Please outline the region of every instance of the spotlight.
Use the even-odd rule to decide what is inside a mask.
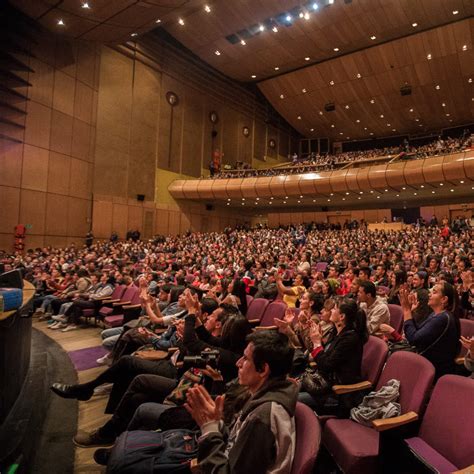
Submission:
[[[57,25],[60,26],[65,26],[65,24],[62,19],[60,19],[57,21]]]
[[[318,10],[319,6],[315,1],[312,6],[313,10]]]
[[[277,26],[273,26],[272,30],[275,34],[276,32],[277,34],[278,30]]]
[[[259,31],[262,32],[265,30],[265,26],[262,24],[260,24],[259,27]]]
[[[209,5],[205,5],[204,8],[205,12],[210,13],[211,11],[211,9]]]
[[[185,24],[183,19],[181,17],[180,19],[179,17],[178,22],[181,26],[185,26],[183,25]]]
[[[90,4],[89,6],[88,2],[83,2],[81,6],[81,8],[86,9],[90,9]]]
[[[293,18],[292,17],[292,16],[288,14],[285,18],[285,19],[287,22],[291,22]]]

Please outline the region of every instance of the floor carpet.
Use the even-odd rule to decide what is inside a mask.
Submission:
[[[97,359],[103,357],[108,351],[104,347],[100,346],[96,346],[94,347],[90,347],[68,352],[68,354],[75,368],[78,372],[86,370],[93,368],[98,367]]]

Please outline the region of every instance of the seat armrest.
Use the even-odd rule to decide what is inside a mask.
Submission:
[[[113,303],[113,307],[123,306],[126,305],[130,305],[131,303],[131,301],[118,301],[120,302]]]
[[[113,303],[118,302],[121,300],[119,299],[113,299],[105,298],[99,301],[102,301],[104,303]]]
[[[458,365],[464,365],[465,359],[465,357],[458,357],[455,359],[455,363]]]
[[[368,381],[364,381],[359,383],[347,385],[334,385],[332,388],[335,394],[339,395],[354,392],[368,389],[372,388],[372,383]]]
[[[124,310],[137,309],[141,308],[141,304],[137,304],[135,305],[124,305],[123,308]]]
[[[454,472],[451,474],[473,474],[474,472],[474,464],[462,469]]]
[[[398,427],[418,420],[418,414],[411,411],[399,416],[391,418],[381,419],[377,419],[372,421],[372,425],[375,429],[375,430],[379,432]]]
[[[257,330],[259,331],[262,330],[276,330],[279,328],[276,326],[256,326],[256,327],[252,329]]]
[[[251,325],[258,324],[260,323],[260,319],[251,319],[253,320],[248,320],[248,321]]]
[[[168,349],[168,353],[171,354],[175,353],[175,352],[180,349],[177,347],[171,347],[169,348]]]

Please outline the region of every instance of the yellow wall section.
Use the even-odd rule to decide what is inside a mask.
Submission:
[[[176,205],[177,203],[171,196],[168,191],[168,187],[173,180],[184,179],[193,179],[192,177],[184,174],[175,173],[173,172],[157,168],[156,172],[155,191],[155,202],[158,204],[172,204]]]

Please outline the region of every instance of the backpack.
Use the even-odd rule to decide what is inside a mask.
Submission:
[[[110,455],[106,473],[111,474],[164,474],[169,473],[190,474],[190,463],[192,459],[197,457],[198,449],[198,444],[197,440],[199,432],[183,429],[178,429],[163,432],[151,431],[125,431],[117,439]]]

